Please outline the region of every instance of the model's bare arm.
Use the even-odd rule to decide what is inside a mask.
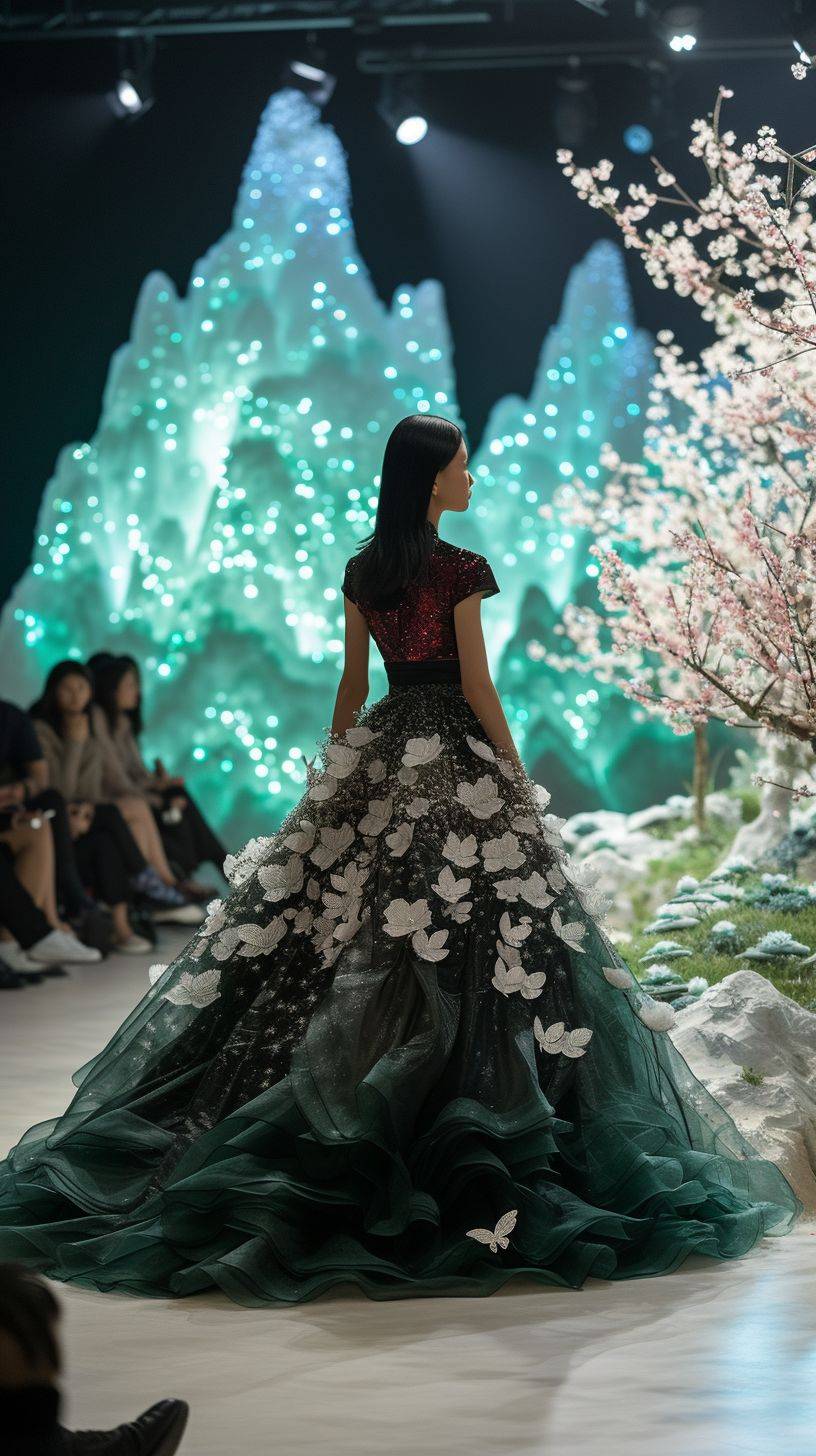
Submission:
[[[345,612],[345,652],[344,667],[336,697],[331,727],[332,735],[338,736],[344,734],[354,723],[356,713],[366,701],[369,691],[369,653],[370,633],[364,617],[354,603],[344,596]]]
[[[501,754],[511,759],[520,768],[521,762],[498,695],[491,678],[482,628],[480,612],[482,594],[478,591],[457,604],[454,609],[454,620],[460,663],[463,694],[488,736]]]

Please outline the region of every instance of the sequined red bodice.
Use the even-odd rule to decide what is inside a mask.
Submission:
[[[478,591],[489,597],[500,590],[486,557],[441,540],[435,532],[427,583],[409,585],[396,606],[387,610],[378,610],[358,598],[355,588],[355,557],[346,566],[342,589],[345,595],[359,607],[385,663],[456,659],[458,655],[454,624],[453,609],[458,602]]]

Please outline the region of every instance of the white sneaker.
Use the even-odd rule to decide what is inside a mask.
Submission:
[[[86,946],[76,938],[58,930],[53,930],[30,948],[27,954],[38,964],[86,964],[97,963],[102,960],[102,954],[97,948]]]
[[[152,952],[153,946],[149,940],[134,933],[125,941],[117,944],[114,953],[133,954],[143,954]]]
[[[203,922],[206,917],[205,912],[200,906],[190,903],[175,907],[170,907],[162,909],[151,908],[151,919],[157,923],[170,923],[186,925],[197,925]]]
[[[30,958],[27,952],[15,941],[0,941],[0,960],[7,968],[17,972],[31,972],[40,970],[38,963]]]

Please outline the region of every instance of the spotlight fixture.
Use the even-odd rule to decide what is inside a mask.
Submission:
[[[155,100],[152,79],[155,42],[152,36],[141,36],[130,39],[120,47],[120,67],[118,77],[108,99],[114,113],[121,118],[134,119],[149,110]]]
[[[420,77],[394,73],[383,75],[380,97],[377,106],[377,111],[394,133],[396,140],[403,145],[412,146],[423,140],[429,131],[428,121],[423,113],[422,100],[423,87]]]
[[[283,85],[304,91],[318,106],[323,106],[330,100],[336,85],[336,77],[325,68],[325,53],[312,44],[304,55],[287,61],[281,80]]]
[[[697,43],[699,36],[701,13],[700,7],[695,5],[670,5],[663,13],[661,20],[661,29],[665,42],[670,50],[677,54],[691,51]]]

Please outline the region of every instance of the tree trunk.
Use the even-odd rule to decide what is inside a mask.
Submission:
[[[692,788],[694,804],[694,824],[701,835],[706,827],[706,798],[709,776],[709,751],[707,722],[694,724],[694,763]]]

